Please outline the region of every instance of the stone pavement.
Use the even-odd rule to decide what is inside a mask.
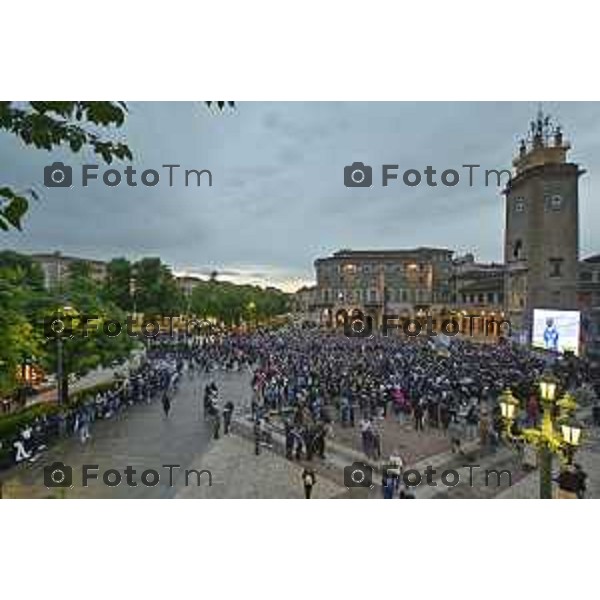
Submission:
[[[55,497],[78,498],[170,498],[176,495],[176,485],[187,467],[207,450],[212,440],[210,428],[202,415],[202,390],[209,379],[202,376],[191,381],[185,377],[173,402],[170,418],[164,418],[160,401],[156,400],[150,405],[145,404],[132,406],[115,419],[95,422],[92,426],[92,438],[84,445],[74,436],[53,446],[33,465],[23,465],[3,474],[5,497],[38,498]],[[142,470],[154,468],[161,476],[160,484],[152,488],[140,484],[136,487],[126,485],[124,476],[121,485],[109,488],[100,481],[92,481],[88,487],[81,487],[82,464],[97,464],[101,474],[108,469],[114,468],[122,472],[129,464],[137,471],[136,478],[139,482]],[[73,469],[73,488],[48,490],[44,484],[43,467],[60,460]],[[173,487],[169,485],[169,470],[160,467],[167,464],[180,464],[182,469],[173,470]],[[220,385],[223,374],[217,373],[210,377]],[[235,385],[236,373],[226,376]]]
[[[404,460],[408,464],[413,464],[429,456],[443,453],[451,450],[450,438],[438,429],[429,429],[425,432],[416,432],[411,420],[399,424],[392,416],[388,416],[383,422],[382,430],[382,456],[389,456],[395,449],[399,451]],[[355,427],[343,427],[337,422],[333,427],[333,435],[332,440],[337,444],[342,444],[362,453],[362,443],[360,431],[357,422]]]
[[[192,480],[192,484],[178,489],[177,498],[201,498],[208,499],[243,498],[300,499],[304,498],[304,490],[301,476],[303,465],[288,460],[277,454],[264,448],[258,456],[254,454],[254,443],[237,435],[229,435],[215,441],[210,450],[190,467],[198,471],[209,470],[212,476],[212,486],[205,485],[195,486],[196,480]],[[335,497],[346,492],[346,488],[321,475],[317,470],[317,480],[313,490],[313,498],[318,499]]]

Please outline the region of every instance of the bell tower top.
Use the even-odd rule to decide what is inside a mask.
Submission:
[[[531,121],[527,138],[521,138],[518,154],[512,162],[517,176],[532,168],[548,164],[557,164],[566,163],[567,153],[570,148],[570,144],[564,140],[560,125],[553,123],[550,116],[544,115],[540,107],[535,121]]]

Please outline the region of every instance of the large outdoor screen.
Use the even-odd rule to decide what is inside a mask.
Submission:
[[[580,323],[580,312],[573,310],[539,309],[534,309],[534,317],[532,346],[542,348],[560,353],[567,351],[572,351],[575,355],[579,355]]]

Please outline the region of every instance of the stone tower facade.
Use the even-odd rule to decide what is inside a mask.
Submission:
[[[528,140],[521,140],[518,156],[513,161],[513,178],[505,191],[506,209],[504,256],[506,268],[505,281],[505,310],[514,332],[518,332],[522,341],[528,343],[531,339],[534,308],[577,309],[576,291],[578,267],[579,228],[578,205],[578,178],[584,171],[575,164],[568,161],[569,144],[564,140],[560,127],[552,125],[549,117],[545,117],[540,111],[531,126]]]

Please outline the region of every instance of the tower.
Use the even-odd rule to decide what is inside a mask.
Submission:
[[[504,255],[506,268],[505,283],[505,308],[514,333],[518,332],[522,341],[530,343],[534,308],[561,309],[577,309],[576,293],[578,258],[578,178],[585,172],[567,158],[570,146],[563,138],[561,128],[552,124],[550,118],[539,111],[535,121],[531,121],[528,139],[521,139],[517,157],[513,161],[513,176],[505,191],[506,207]]]

